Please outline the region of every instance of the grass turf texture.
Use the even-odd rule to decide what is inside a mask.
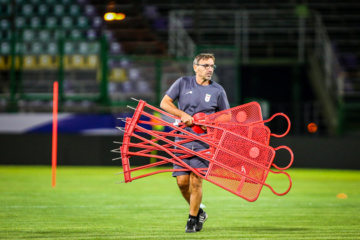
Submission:
[[[109,167],[58,167],[56,188],[51,187],[51,167],[15,166],[0,166],[0,239],[183,239],[187,238],[192,239],[360,239],[360,171],[330,170],[312,170],[296,169],[288,170],[293,179],[293,189],[286,195],[281,197],[274,195],[265,185],[257,202],[250,203],[208,182],[204,183],[204,202],[209,218],[201,232],[190,234],[184,233],[188,212],[188,208],[181,196],[170,173],[159,174],[128,183],[114,184],[123,177],[113,175],[121,168]],[[279,175],[269,176],[268,181],[277,191],[285,190],[288,182]],[[341,200],[336,197],[338,193],[345,193],[349,197]]]

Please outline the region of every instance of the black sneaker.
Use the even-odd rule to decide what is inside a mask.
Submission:
[[[204,222],[207,220],[208,216],[206,213],[207,212],[201,212],[203,213],[199,214],[198,220],[196,224],[196,231],[198,231],[202,230]]]
[[[189,218],[187,222],[187,224],[185,230],[186,233],[195,233],[196,231],[196,221],[197,223],[196,219],[192,218]]]

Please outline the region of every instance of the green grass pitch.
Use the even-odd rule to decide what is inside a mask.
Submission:
[[[265,185],[257,201],[250,203],[208,182],[204,182],[204,192],[203,203],[209,216],[201,232],[189,234],[184,233],[188,212],[188,207],[182,198],[174,180],[168,172],[136,180],[130,183],[114,184],[118,181],[123,181],[122,177],[114,174],[123,170],[119,167],[57,167],[57,187],[51,188],[51,168],[46,166],[0,166],[0,239],[360,239],[360,171],[335,170],[293,169],[287,171],[293,178],[293,187],[288,194],[280,197],[273,194]],[[267,182],[279,191],[285,190],[289,182],[280,176],[270,174]],[[338,193],[345,193],[348,197],[344,199],[337,198]]]

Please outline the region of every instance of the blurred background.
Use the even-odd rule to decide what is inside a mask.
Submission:
[[[255,100],[261,104],[264,120],[278,112],[283,112],[289,116],[292,122],[291,133],[283,139],[271,139],[271,146],[286,145],[293,149],[295,156],[294,167],[337,168],[360,169],[360,101],[360,3],[355,0],[314,0],[310,1],[280,0],[241,1],[231,0],[216,1],[212,0],[132,0],[111,1],[101,0],[0,0],[0,164],[51,164],[52,101],[54,80],[59,83],[59,140],[58,165],[116,165],[121,166],[121,162],[110,160],[119,156],[109,151],[120,146],[113,142],[122,140],[122,133],[114,127],[123,125],[118,118],[132,116],[133,111],[125,106],[136,107],[137,103],[130,98],[142,99],[157,107],[169,86],[178,78],[185,75],[193,75],[192,62],[195,55],[202,52],[211,52],[215,54],[217,67],[213,80],[224,86],[232,107]],[[281,133],[287,128],[284,120],[275,118],[269,125],[272,132]]]

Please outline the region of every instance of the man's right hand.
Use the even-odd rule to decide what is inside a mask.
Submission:
[[[181,116],[181,120],[186,126],[191,127],[193,124],[194,118],[192,117],[188,114],[184,112],[183,113]]]

